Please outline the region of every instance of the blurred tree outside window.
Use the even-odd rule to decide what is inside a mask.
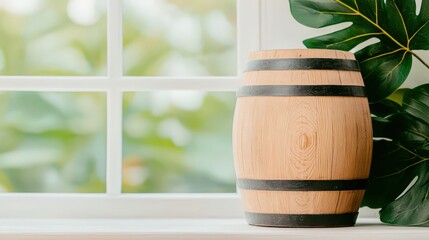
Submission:
[[[9,192],[105,192],[106,166],[106,98],[104,93],[0,92],[0,191]],[[101,0],[59,0],[0,0],[0,75],[45,76],[77,76],[106,75],[106,2]]]
[[[237,76],[236,25],[236,0],[124,0],[124,10],[123,15],[124,26],[123,30],[124,58],[124,74],[129,76]]]
[[[231,129],[235,98],[234,93],[194,91],[156,91],[152,92],[131,92],[123,94],[123,193],[216,192],[234,192],[235,188],[231,144]],[[53,192],[76,193],[103,193],[106,189],[106,116],[107,101],[105,92],[16,92],[0,92],[0,192]],[[186,76],[190,77],[217,76],[235,76],[237,71],[236,20],[236,0],[123,0],[123,67],[125,76]],[[107,0],[0,0],[0,76],[71,76],[77,79],[81,76],[107,76]]]
[[[0,92],[0,191],[9,192],[105,192],[106,184],[105,180],[106,160],[106,98],[104,93],[73,93],[31,92]]]
[[[100,0],[0,0],[0,75],[23,75],[30,76],[35,75],[48,76],[52,75],[63,76],[80,76],[105,75],[107,59],[107,41],[106,34],[107,30],[106,1]]]
[[[124,136],[123,153],[124,157],[123,170],[123,192],[200,192],[204,193],[227,192],[235,192],[235,179],[232,155],[232,141],[231,136],[235,97],[235,93],[209,93],[197,91],[162,91],[162,92],[128,93],[124,94],[124,117],[123,128]]]

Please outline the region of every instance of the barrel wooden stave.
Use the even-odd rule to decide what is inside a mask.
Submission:
[[[363,81],[360,72],[342,71],[333,71],[311,70],[292,70],[284,71],[274,70],[272,71],[259,71],[245,72],[242,79],[241,84],[242,86],[249,85],[350,85],[363,86]]]
[[[236,122],[234,130],[234,148],[239,150],[236,154],[237,163],[236,168],[238,178],[267,179],[318,179],[322,180],[337,179],[357,179],[368,178],[370,166],[370,162],[362,159],[370,159],[372,146],[371,142],[359,140],[371,138],[372,132],[366,126],[370,126],[369,111],[366,100],[358,98],[325,97],[321,98],[313,97],[244,97],[237,102],[236,113]]]
[[[270,191],[239,190],[244,202],[244,206],[247,212],[262,213],[266,213],[309,214],[336,214],[357,212],[358,210],[364,194],[364,190],[352,191]],[[261,204],[268,201],[271,204]],[[284,211],[287,206],[288,211]]]

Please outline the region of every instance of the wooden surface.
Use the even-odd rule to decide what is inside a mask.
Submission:
[[[255,97],[238,97],[234,121],[233,137],[235,164],[238,178],[262,179],[313,180],[357,179],[368,178],[372,148],[372,132],[370,115],[367,98],[358,97],[284,97],[259,96]],[[274,192],[245,190],[241,192],[247,211],[263,213],[287,213],[291,214],[304,213],[339,213],[354,212],[358,210],[364,191],[322,192]],[[263,71],[245,72],[241,85],[364,85],[360,72],[329,70],[288,70],[286,71]],[[251,59],[287,58],[328,58],[355,59],[352,53],[333,50],[289,50],[287,51],[259,51],[251,54]]]

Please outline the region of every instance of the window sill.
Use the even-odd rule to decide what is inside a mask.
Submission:
[[[201,240],[208,239],[212,240],[217,239],[267,239],[271,240],[282,239],[310,239],[314,240],[321,239],[344,239],[346,236],[348,240],[357,239],[396,239],[400,240],[407,239],[426,239],[429,234],[429,228],[415,227],[397,227],[384,225],[374,218],[360,218],[355,227],[322,229],[287,229],[256,227],[247,225],[244,219],[0,219],[0,238],[12,240],[19,239],[63,239],[67,240],[78,239],[99,239],[108,240],[119,239],[124,240],[143,239],[147,240],[154,239],[196,239]]]

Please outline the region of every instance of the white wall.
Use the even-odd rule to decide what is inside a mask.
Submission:
[[[304,39],[328,33],[339,28],[348,24],[343,24],[333,27],[328,27],[322,30],[310,28],[300,24],[292,18],[290,11],[288,0],[261,0],[261,49],[262,49],[305,48],[302,42]],[[429,83],[429,70],[415,58],[413,60],[413,68],[404,87],[411,87],[425,83]],[[429,51],[415,51],[428,62],[429,62]]]

